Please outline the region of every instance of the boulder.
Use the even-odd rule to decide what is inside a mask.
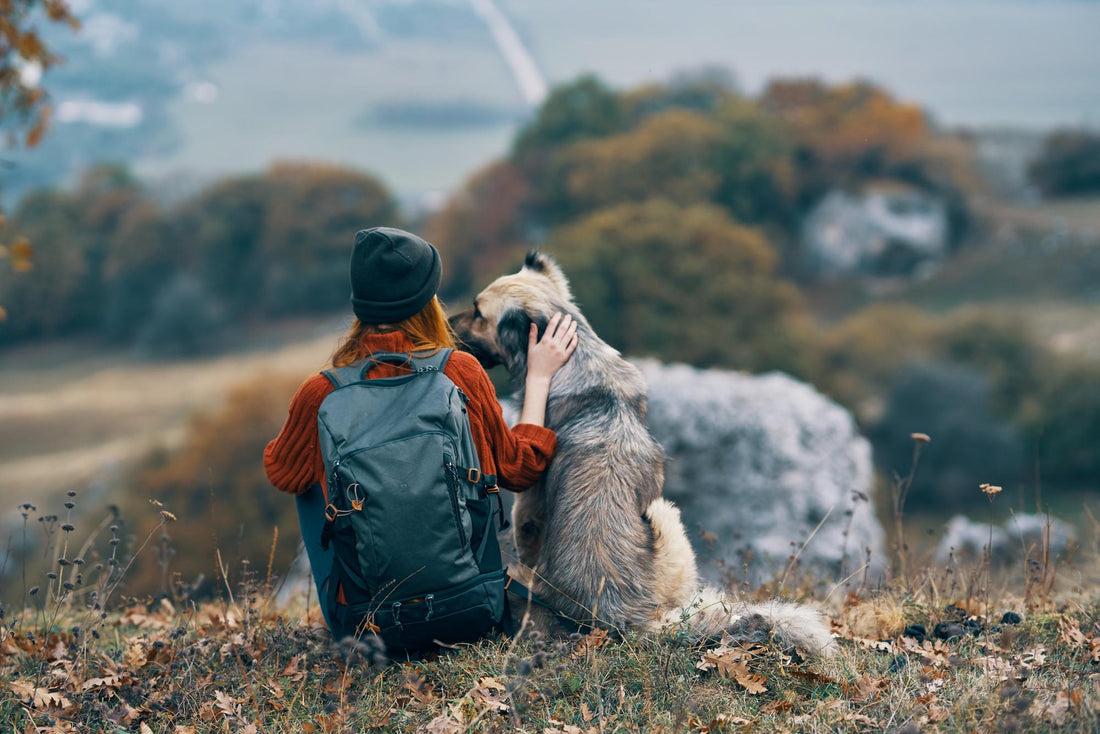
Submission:
[[[964,515],[955,515],[947,524],[944,537],[937,547],[936,558],[937,563],[944,564],[949,562],[952,558],[969,561],[983,558],[987,546],[991,546],[995,557],[1001,557],[1008,543],[1008,536],[1002,527],[994,526],[991,532],[990,525],[972,521]]]
[[[756,583],[783,573],[792,555],[808,540],[798,557],[798,568],[822,580],[840,580],[858,571],[870,555],[869,578],[879,578],[885,565],[884,533],[875,516],[871,497],[873,482],[870,444],[861,436],[850,413],[808,385],[779,372],[757,375],[663,364],[653,360],[635,360],[649,383],[647,423],[666,453],[664,495],[678,505],[699,558],[701,572],[713,580],[728,581],[730,576]]]
[[[943,538],[937,547],[936,558],[938,563],[944,564],[953,560],[966,562],[983,559],[986,547],[990,546],[990,556],[995,565],[1004,565],[1016,562],[1025,557],[1041,561],[1043,552],[1044,535],[1049,534],[1049,558],[1054,559],[1065,557],[1075,544],[1076,534],[1073,526],[1059,519],[1045,515],[1021,513],[1012,516],[1001,525],[992,527],[992,543],[990,543],[990,524],[971,520],[963,515],[957,515],[949,521]]]

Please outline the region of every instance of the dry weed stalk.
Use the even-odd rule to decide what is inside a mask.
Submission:
[[[922,447],[931,440],[927,434],[921,433],[912,433],[911,438],[914,444],[913,455],[909,472],[904,478],[895,474],[894,480],[891,485],[896,555],[896,575],[901,578],[903,585],[908,586],[907,559],[907,545],[904,538],[903,516],[905,503],[913,482],[917,468]]]

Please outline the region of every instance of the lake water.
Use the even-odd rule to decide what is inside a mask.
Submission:
[[[621,87],[666,78],[677,71],[711,65],[730,68],[745,91],[756,92],[773,76],[820,76],[832,82],[864,77],[885,85],[901,98],[922,104],[944,126],[1043,128],[1061,125],[1100,126],[1100,2],[990,0],[986,1],[747,2],[683,0],[498,0],[547,80],[554,84],[591,71]],[[487,32],[484,43],[443,44],[391,39],[378,50],[358,54],[317,44],[251,45],[211,70],[219,91],[215,103],[179,100],[171,111],[182,135],[183,147],[168,158],[146,158],[136,167],[140,173],[161,178],[182,170],[203,177],[262,167],[275,158],[312,158],[340,162],[374,171],[403,197],[450,191],[475,169],[505,152],[521,116],[524,100]],[[385,126],[371,121],[372,106],[406,101],[462,103],[520,112],[510,115],[483,114],[484,123],[450,128]]]

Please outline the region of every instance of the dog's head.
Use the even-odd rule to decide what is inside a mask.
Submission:
[[[475,355],[486,369],[503,363],[514,376],[525,371],[527,349],[531,323],[537,324],[540,339],[551,316],[556,312],[568,311],[575,314],[568,282],[559,266],[546,254],[530,251],[520,272],[498,278],[474,298],[473,308],[450,317],[450,322],[464,349]]]

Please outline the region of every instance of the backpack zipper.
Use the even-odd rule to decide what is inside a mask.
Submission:
[[[461,546],[465,549],[468,545],[468,541],[461,520],[461,515],[457,493],[457,483],[458,479],[457,470],[453,463],[447,462],[445,464],[447,484],[451,501],[454,518],[461,542]]]

